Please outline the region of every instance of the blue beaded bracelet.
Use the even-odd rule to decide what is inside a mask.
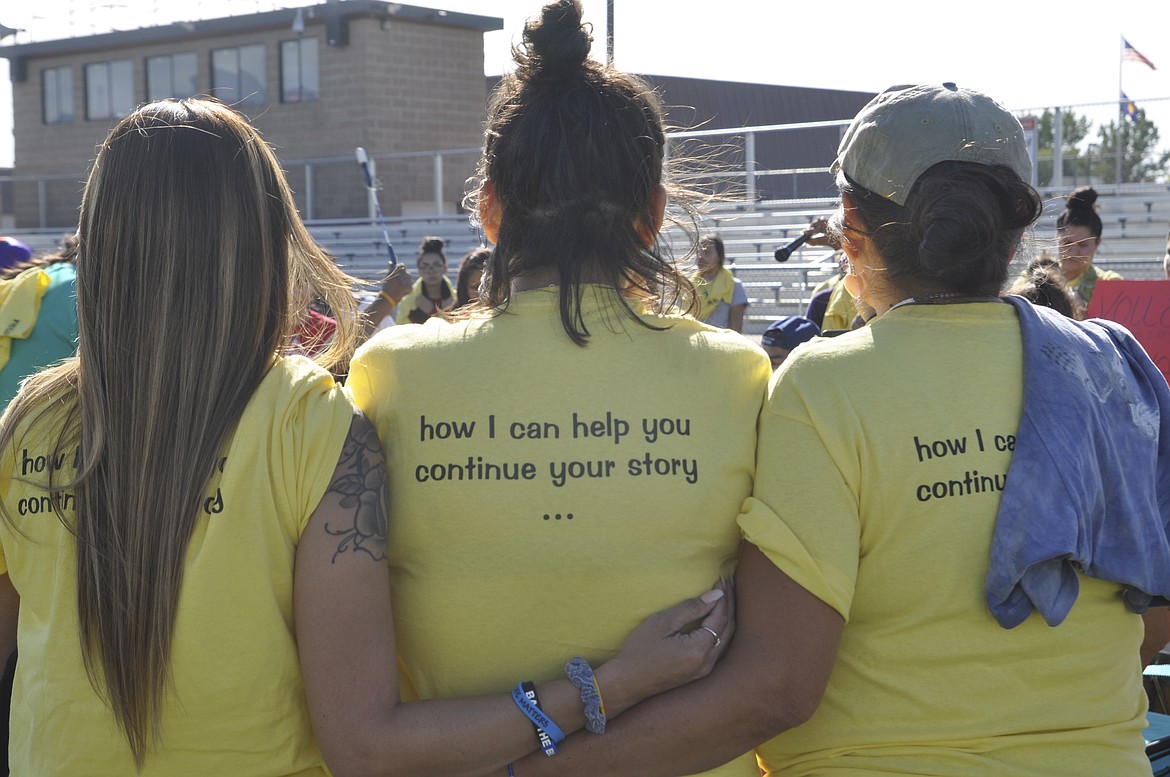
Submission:
[[[579,689],[586,719],[586,728],[591,732],[597,734],[605,733],[607,721],[599,689],[594,672],[586,660],[580,657],[575,657],[565,665],[565,671],[570,681]]]
[[[565,734],[540,708],[534,685],[530,682],[524,681],[516,686],[512,692],[513,699],[517,706],[529,719],[532,723],[542,750],[547,757],[557,754],[557,744],[565,740]]]

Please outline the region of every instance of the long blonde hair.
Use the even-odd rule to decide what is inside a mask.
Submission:
[[[75,482],[47,484],[50,490],[72,489],[76,496],[76,520],[59,516],[76,536],[77,605],[83,661],[93,686],[107,701],[139,767],[160,738],[161,712],[169,679],[173,632],[187,548],[214,465],[255,390],[286,344],[302,311],[292,310],[293,289],[311,289],[338,313],[338,335],[319,360],[327,366],[345,362],[353,347],[353,303],[349,278],[315,245],[296,212],[292,195],[274,154],[242,116],[213,101],[195,99],[149,103],[118,123],[102,145],[85,189],[81,210],[77,267],[79,356],[29,380],[2,419],[0,445],[10,445],[15,428],[25,418],[39,418],[46,407],[65,408],[66,419],[56,439],[57,451],[78,444],[81,465]]]

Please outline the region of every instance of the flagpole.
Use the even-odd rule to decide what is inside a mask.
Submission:
[[[1126,36],[1121,35],[1121,52],[1117,57],[1117,102],[1117,113],[1125,112],[1121,102],[1121,92],[1126,91],[1122,84],[1122,77],[1126,68]]]
[[[1117,124],[1117,132],[1115,140],[1116,161],[1115,168],[1115,185],[1119,190],[1121,182],[1122,156],[1122,134],[1124,130],[1124,107],[1121,101],[1121,96],[1124,92],[1123,85],[1125,42],[1124,36],[1120,36],[1121,44],[1119,55],[1118,84],[1118,104],[1119,110]]]
[[[1119,57],[1118,82],[1118,96],[1120,101],[1120,95],[1124,92],[1123,83],[1124,56],[1125,50],[1125,41],[1124,36],[1120,36],[1121,42],[1122,44],[1120,48]],[[1119,101],[1119,112],[1123,110]]]

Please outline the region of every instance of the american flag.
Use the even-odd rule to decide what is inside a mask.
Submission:
[[[1123,46],[1122,61],[1135,61],[1143,63],[1152,69],[1156,70],[1155,65],[1135,48],[1126,40],[1122,37]]]

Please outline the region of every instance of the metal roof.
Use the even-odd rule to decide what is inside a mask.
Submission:
[[[645,75],[645,79],[659,91],[667,107],[671,122],[679,127],[701,129],[741,127],[843,119],[851,119],[876,93],[726,81],[671,76]]]

